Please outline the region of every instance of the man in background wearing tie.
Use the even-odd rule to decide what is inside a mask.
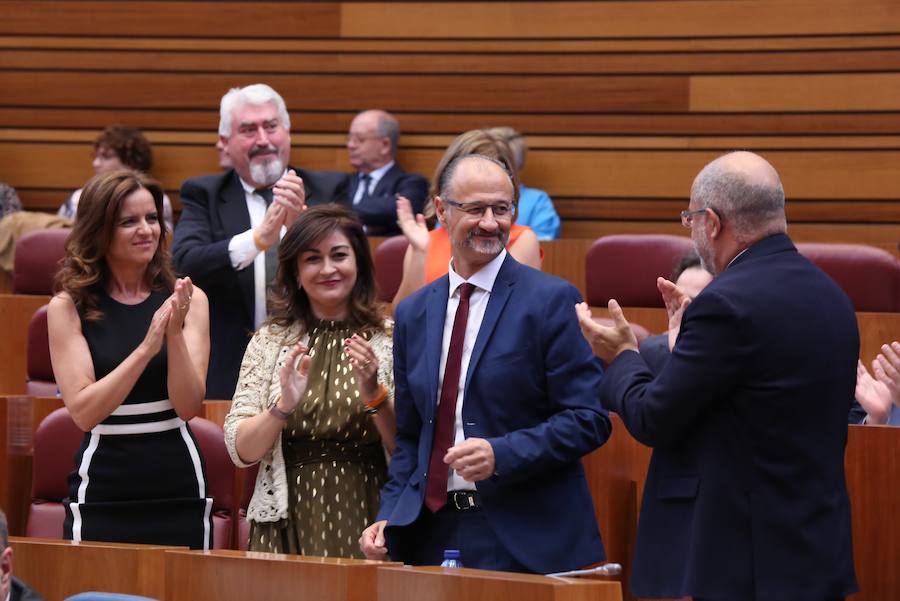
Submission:
[[[434,199],[438,216],[453,242],[449,273],[405,299],[397,308],[394,338],[397,446],[391,460],[389,481],[383,489],[378,521],[364,531],[359,542],[365,555],[373,559],[390,558],[418,565],[439,565],[444,549],[459,549],[465,567],[543,573],[579,568],[604,559],[604,552],[580,458],[605,442],[610,435],[610,420],[595,398],[602,368],[581,336],[570,303],[579,298],[577,290],[567,282],[517,263],[505,250],[516,200],[511,176],[496,159],[471,154],[452,161],[439,177],[439,195]]]
[[[352,121],[346,143],[350,163],[356,172],[349,176],[349,196],[352,202],[352,207],[363,223],[367,234],[371,236],[390,236],[402,234],[397,224],[396,197],[403,196],[410,200],[414,214],[423,212],[429,183],[421,175],[405,172],[395,160],[400,133],[399,123],[392,115],[382,110],[367,110],[358,114]]]
[[[183,210],[175,231],[172,251],[177,272],[191,278],[209,296],[211,349],[207,386],[207,398],[230,399],[233,395],[242,358],[250,337],[266,318],[266,288],[273,278],[277,265],[277,246],[282,235],[306,206],[331,202],[346,202],[346,182],[344,174],[333,172],[310,172],[288,166],[290,150],[290,120],[283,98],[265,83],[230,90],[221,100],[219,134],[220,140],[233,167],[222,174],[190,178],[184,182],[181,191]]]

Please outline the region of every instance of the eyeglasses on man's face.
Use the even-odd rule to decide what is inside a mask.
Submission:
[[[708,207],[703,209],[693,210],[687,210],[681,211],[680,216],[681,222],[683,226],[687,228],[691,228],[695,215],[706,214]]]
[[[358,145],[364,143],[365,141],[372,140],[381,139],[385,137],[376,133],[377,134],[349,134],[347,137],[346,142]]]
[[[495,219],[503,219],[510,218],[515,214],[516,206],[511,202],[483,203],[476,202],[468,203],[463,203],[448,199],[442,199],[445,204],[455,208],[472,217],[483,218],[489,208],[492,214]]]

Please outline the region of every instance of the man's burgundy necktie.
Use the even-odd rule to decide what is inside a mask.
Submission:
[[[469,310],[469,298],[476,286],[464,282],[460,287],[460,301],[454,319],[437,412],[432,451],[428,470],[425,505],[434,513],[447,502],[448,467],[442,460],[454,442],[456,405],[460,377],[463,346]]]

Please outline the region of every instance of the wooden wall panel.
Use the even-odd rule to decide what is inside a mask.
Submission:
[[[107,49],[18,49],[5,51],[4,67],[18,70],[62,69],[80,71],[122,70],[148,72],[340,73],[419,74],[492,74],[555,75],[566,74],[603,75],[789,72],[820,72],[853,71],[875,72],[900,69],[900,51],[893,49],[800,51],[712,52],[683,51],[679,52],[625,52],[579,53],[574,61],[572,53],[546,52],[485,54],[478,52],[396,52],[391,41],[382,43],[383,48],[370,52],[308,52],[274,51],[270,48],[251,52],[230,51],[226,49],[173,51],[149,50],[143,51],[111,52]]]
[[[814,239],[894,242],[900,217],[900,179],[895,168],[900,157],[900,6],[890,0],[671,0],[584,2],[264,2],[142,1],[123,3],[89,0],[16,2],[0,0],[0,79],[0,179],[17,185],[29,209],[50,210],[90,175],[88,156],[95,133],[114,121],[143,128],[156,146],[154,176],[162,181],[179,209],[177,190],[186,177],[216,171],[214,144],[219,97],[231,86],[266,80],[283,94],[294,118],[293,163],[312,169],[346,169],[343,137],[355,111],[377,105],[397,114],[404,131],[399,158],[407,169],[429,175],[449,139],[467,129],[507,123],[528,134],[532,150],[523,180],[548,191],[558,203],[565,235],[594,238],[606,232],[666,230],[686,199],[694,175],[707,160],[736,147],[760,152],[772,160],[786,183],[789,219]],[[234,28],[235,23],[252,23],[271,13],[266,30]]]
[[[900,73],[857,74],[808,74],[741,76],[699,76],[690,78],[690,110],[697,112],[748,112],[827,111],[897,111],[900,107]]]
[[[525,97],[533,112],[575,112],[614,111],[628,106],[627,112],[679,112],[687,109],[687,79],[675,77],[559,76],[533,77],[472,75],[358,75],[353,77],[329,74],[268,74],[263,78],[283,95],[288,106],[295,110],[335,110],[354,111],[377,105],[390,110],[413,110],[424,105],[435,111],[481,111],[518,112]],[[4,75],[8,87],[0,101],[5,106],[17,105],[52,106],[63,103],[77,107],[115,107],[140,106],[171,109],[204,108],[215,113],[222,94],[232,86],[254,84],[261,78],[257,73],[203,74],[127,72],[11,71]],[[472,93],[477,90],[497,90],[503,93]]]
[[[712,0],[697,0],[689,3],[659,0],[642,2],[536,2],[523,11],[521,4],[507,2],[454,3],[418,2],[343,3],[341,34],[345,37],[405,38],[413,27],[419,37],[508,38],[689,37],[706,37],[713,31],[722,36],[810,35],[836,33],[880,33],[900,29],[900,8],[889,0],[864,0],[852,3],[840,0],[734,0],[727,2]]]
[[[131,36],[207,36],[214,32],[228,36],[237,27],[244,26],[260,37],[328,37],[338,34],[341,3],[331,2],[193,2],[141,1],[119,2],[87,1],[36,1],[30,2],[2,1],[0,5],[0,14],[5,15],[0,25],[0,32],[9,34],[106,35]]]

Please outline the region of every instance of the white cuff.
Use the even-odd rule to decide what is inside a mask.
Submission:
[[[237,270],[241,270],[251,265],[256,257],[260,252],[257,248],[254,239],[252,228],[232,237],[229,242],[228,247],[229,255],[232,266]]]

